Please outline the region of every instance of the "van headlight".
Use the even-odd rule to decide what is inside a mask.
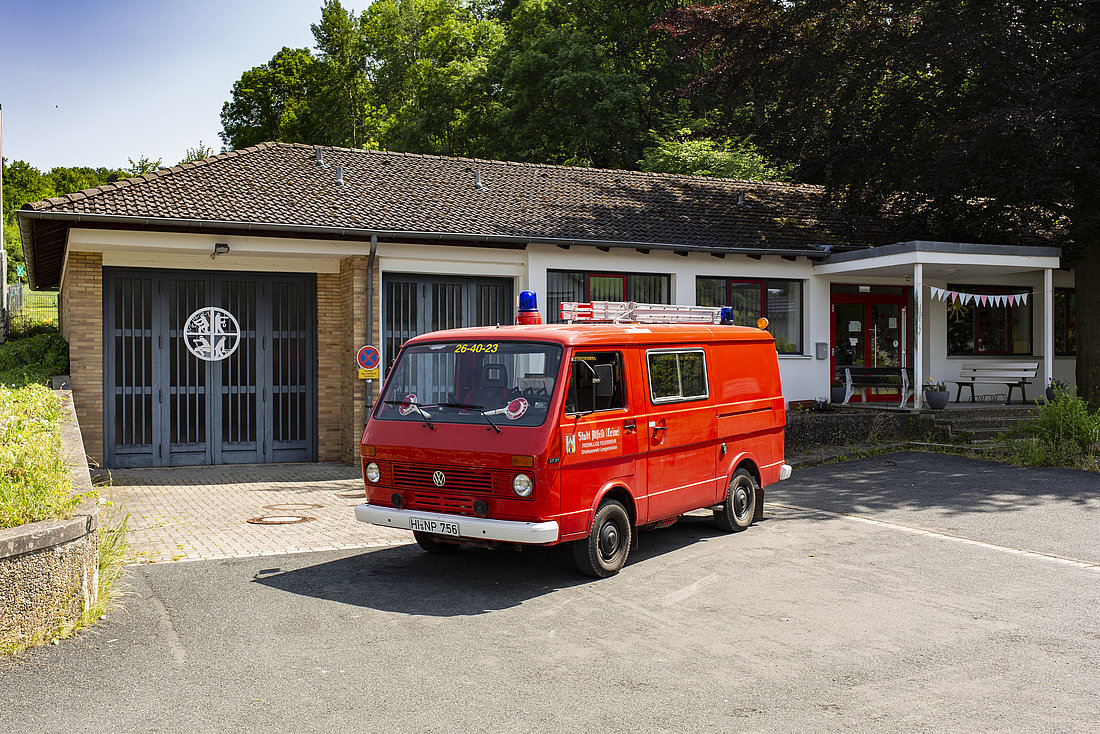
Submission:
[[[365,469],[365,478],[372,483],[377,483],[380,478],[380,470],[377,464],[373,462],[368,463]]]
[[[533,481],[529,475],[520,473],[515,476],[512,484],[514,493],[518,496],[525,498],[530,496],[533,490]]]

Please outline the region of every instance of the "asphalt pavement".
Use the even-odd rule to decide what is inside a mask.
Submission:
[[[490,551],[467,549],[447,556],[429,556],[415,545],[135,566],[126,573],[127,596],[107,620],[77,637],[0,663],[0,732],[713,732],[1095,732],[1100,702],[1100,481],[1094,473],[1009,467],[939,454],[899,453],[804,470],[769,491],[766,518],[741,534],[720,534],[708,517],[688,517],[673,527],[643,534],[624,571],[600,582],[575,574],[566,548]]]

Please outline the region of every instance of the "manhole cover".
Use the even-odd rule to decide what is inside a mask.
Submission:
[[[324,505],[309,503],[288,503],[284,504],[276,504],[264,506],[262,508],[275,511],[302,511],[322,508]]]
[[[312,521],[316,519],[312,517],[296,515],[274,515],[270,516],[263,516],[250,519],[246,521],[251,524],[264,525],[271,525],[294,524]]]

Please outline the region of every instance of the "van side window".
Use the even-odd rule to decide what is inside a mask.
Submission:
[[[706,377],[705,356],[702,350],[671,350],[669,351],[652,351],[647,354],[651,398],[654,403],[681,401],[706,398],[709,394]]]
[[[599,352],[595,353],[576,353],[573,358],[564,411],[568,413],[581,413],[619,409],[625,408],[625,388],[623,380],[623,361],[621,352]]]

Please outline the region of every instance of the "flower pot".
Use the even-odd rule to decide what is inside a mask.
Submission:
[[[846,390],[844,386],[832,386],[830,392],[830,402],[839,404],[843,402]]]
[[[929,407],[935,410],[941,410],[946,408],[949,398],[949,391],[945,390],[925,390],[924,395]]]

